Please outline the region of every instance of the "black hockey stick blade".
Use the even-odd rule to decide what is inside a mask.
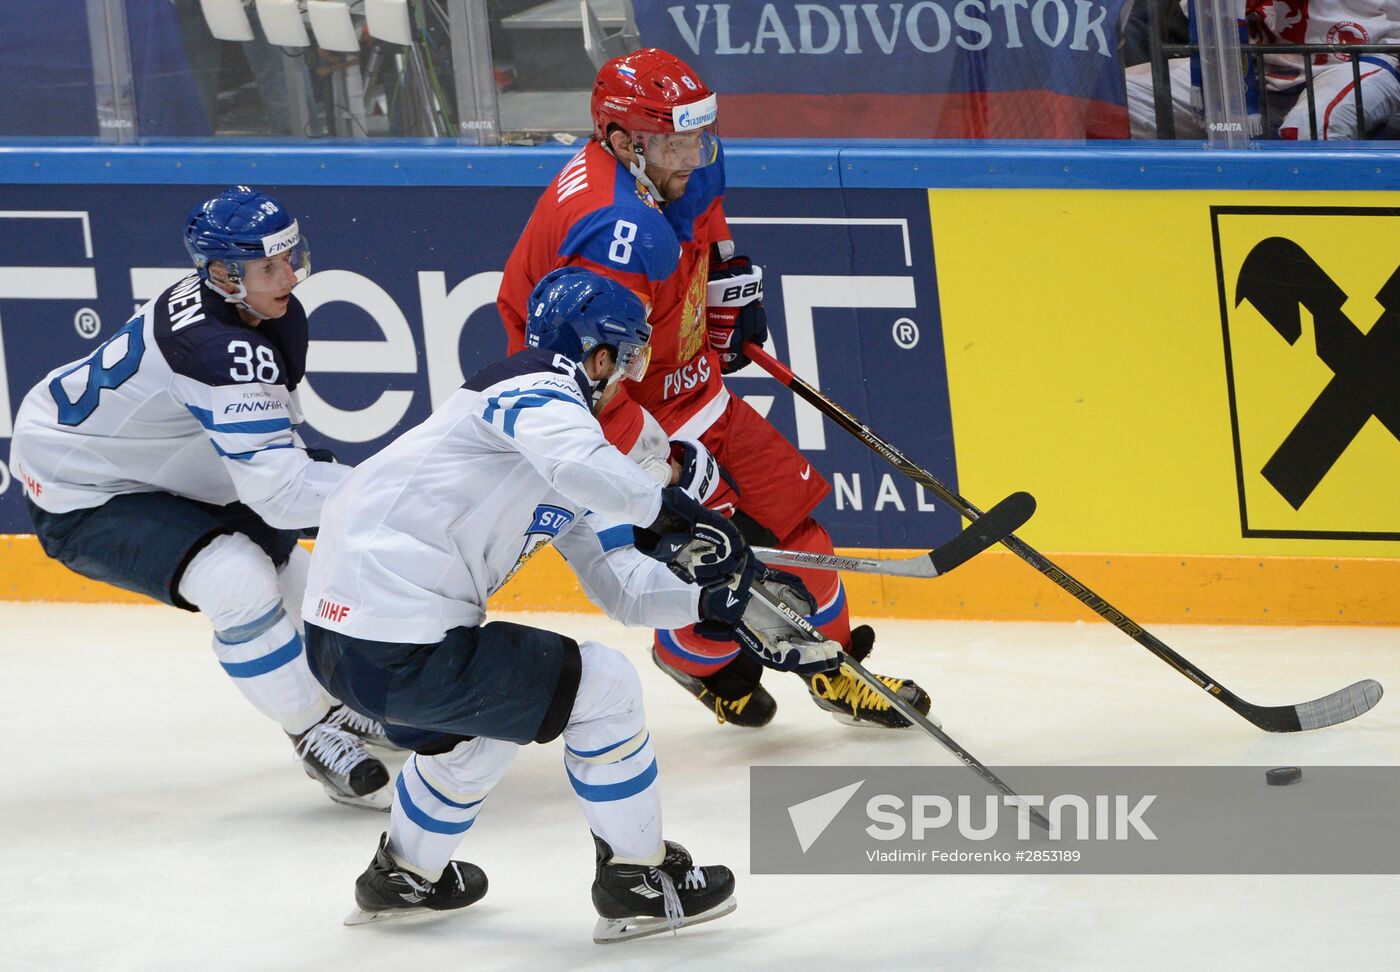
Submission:
[[[1036,510],[1036,500],[1028,492],[1018,491],[1008,496],[971,522],[969,526],[951,540],[931,551],[929,555],[937,574],[945,574],[1013,533],[1029,520]]]
[[[1007,497],[946,543],[930,551],[907,558],[868,558],[804,551],[793,551],[761,547],[751,548],[759,560],[768,565],[917,578],[932,578],[948,572],[1010,535],[1030,518],[1036,507],[1034,498],[1026,492],[1017,492]]]

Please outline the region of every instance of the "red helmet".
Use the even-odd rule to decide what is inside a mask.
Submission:
[[[606,144],[609,125],[615,124],[633,136],[701,133],[702,137],[712,142],[717,114],[716,97],[690,67],[673,54],[653,48],[640,50],[611,60],[600,69],[594,84],[591,107],[595,136]]]

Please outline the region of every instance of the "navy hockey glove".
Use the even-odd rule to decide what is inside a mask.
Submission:
[[[738,573],[702,588],[699,603],[700,622],[695,629],[702,637],[718,641],[735,640],[733,629],[740,625],[751,596],[751,590],[755,577],[766,568],[751,557],[746,556],[742,569]]]
[[[763,270],[744,256],[737,256],[713,266],[709,274],[706,317],[709,343],[719,356],[721,373],[727,375],[751,363],[741,349],[744,342],[751,341],[761,346],[768,338],[766,314],[762,305],[763,287]]]
[[[699,601],[700,622],[693,629],[698,636],[712,641],[736,643],[761,659],[763,654],[763,646],[756,634],[743,623],[743,616],[750,602],[752,582],[763,566],[748,556],[742,570],[731,578],[728,583],[721,581],[702,589]]]
[[[634,544],[639,551],[666,564],[678,577],[703,587],[718,582],[727,582],[742,570],[747,556],[747,546],[737,528],[725,517],[704,507],[680,487],[672,486],[662,490],[662,508],[656,520],[646,528],[634,527]]]

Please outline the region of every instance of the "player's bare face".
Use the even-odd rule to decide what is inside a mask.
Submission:
[[[243,302],[264,319],[280,318],[287,310],[292,290],[299,280],[291,255],[284,253],[268,258],[249,261],[242,265],[242,282],[246,295]],[[226,293],[236,293],[238,288],[232,283],[224,266],[217,263],[211,266],[211,279]],[[243,315],[247,323],[255,325],[259,319]]]
[[[268,318],[279,318],[286,312],[292,290],[299,281],[289,254],[285,253],[268,258],[245,263],[243,282],[247,292],[246,302],[252,309]]]
[[[664,201],[673,201],[680,198],[685,192],[693,169],[674,170],[666,169],[649,162],[646,166],[647,177],[657,189]]]
[[[665,200],[671,201],[680,198],[685,192],[690,176],[694,170],[704,164],[704,151],[701,134],[697,132],[653,135],[646,138],[645,143],[646,172],[648,177],[661,193]]]
[[[679,199],[686,191],[689,179],[694,170],[714,160],[714,140],[707,132],[629,135],[621,130],[614,130],[609,137],[609,143],[616,157],[630,167],[638,161],[638,146],[645,163],[645,175],[660,195],[663,202]]]

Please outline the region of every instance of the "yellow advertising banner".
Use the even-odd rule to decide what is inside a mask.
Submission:
[[[1400,558],[1400,198],[1397,194],[1193,191],[934,190],[930,202],[960,489],[974,503],[1024,488],[1037,496],[1040,509],[1021,534],[1040,550],[1132,554],[1333,558]]]

